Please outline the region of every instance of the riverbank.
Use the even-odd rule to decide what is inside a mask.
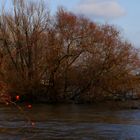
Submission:
[[[93,103],[89,102],[83,102],[85,103],[79,102],[81,103],[77,102],[71,102],[73,101],[69,102],[71,101],[67,102],[39,102],[23,101],[25,102],[21,101],[23,102],[19,101],[5,102],[0,102],[1,106],[2,104],[11,105],[9,104],[14,103],[18,105],[27,105],[25,106],[29,105],[34,106],[43,104],[41,105],[56,105],[60,106],[59,105],[63,106],[68,105],[80,105],[82,106],[91,105],[96,108],[101,109],[113,110],[113,109],[117,110],[118,108],[119,110],[122,109],[139,110],[140,108],[140,99],[137,100],[130,100],[122,101],[118,101],[108,100],[110,101],[104,100],[106,101],[92,102]]]
[[[115,109],[140,109],[140,99],[136,100],[132,100],[120,101],[104,101],[97,103],[94,104],[99,108],[103,108],[112,109],[110,110]]]
[[[25,103],[32,104],[42,104],[46,105],[49,104],[56,105],[54,104],[62,105],[73,104],[86,105],[90,104],[96,107],[100,108],[104,107],[108,109],[140,109],[140,98],[124,99],[118,100],[110,99],[94,100],[81,100],[83,99],[77,100],[73,100],[58,98],[54,99],[48,98],[45,96],[34,96],[30,94],[25,96],[18,95],[11,97],[7,95],[6,97],[6,95],[0,98],[0,104],[7,104],[9,105],[10,103],[23,104],[27,104]]]

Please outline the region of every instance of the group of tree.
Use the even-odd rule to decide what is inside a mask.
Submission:
[[[140,75],[139,77],[140,63],[139,50],[135,48],[127,41],[122,37],[120,31],[115,28],[117,27],[107,24],[98,24],[83,16],[79,16],[61,8],[57,10],[56,14],[52,16],[43,2],[37,4],[24,0],[13,0],[13,6],[10,12],[2,8],[0,15],[0,82],[1,90],[3,90],[3,84],[5,89],[2,93],[12,97],[13,98],[17,95],[21,96],[23,100],[40,101],[48,102],[57,101],[80,101],[84,102],[89,101],[94,101],[100,99],[104,99],[107,97],[113,97],[117,95],[124,97],[129,93],[139,93]]]

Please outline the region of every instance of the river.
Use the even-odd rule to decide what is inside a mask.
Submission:
[[[140,140],[140,109],[117,109],[111,108],[99,107],[95,105],[76,105],[70,104],[66,105],[60,104],[62,105],[45,105],[39,104],[37,105],[33,105],[31,109],[27,108],[26,105],[22,105],[22,107],[25,111],[23,112],[20,107],[18,110],[15,106],[6,106],[0,105],[0,140]],[[31,122],[27,122],[30,120]],[[32,126],[31,123],[32,122]]]

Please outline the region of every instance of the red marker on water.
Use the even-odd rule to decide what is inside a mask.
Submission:
[[[20,96],[18,94],[16,97],[16,100],[19,100],[20,98]]]
[[[27,106],[30,110],[32,107],[32,105],[30,104]]]
[[[35,126],[35,122],[31,122],[31,125],[34,126]]]
[[[9,105],[8,101],[7,103],[6,101],[6,105]]]

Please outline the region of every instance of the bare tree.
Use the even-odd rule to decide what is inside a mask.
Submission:
[[[76,16],[76,15],[61,8],[59,8],[55,16],[50,15],[49,11],[43,2],[39,2],[38,4],[33,3],[33,1],[13,0],[13,4],[12,13],[2,10],[0,17],[0,80],[7,85],[7,91],[12,97],[16,94],[19,94],[28,98],[35,100],[39,99],[48,101],[73,100],[94,100],[98,98],[103,98],[107,96],[113,96],[117,94],[125,95],[125,94],[139,89],[139,76],[135,74],[139,71],[140,64],[139,57],[139,51],[134,48],[130,43],[121,39],[119,31],[114,27],[110,25],[99,25],[84,17]]]

